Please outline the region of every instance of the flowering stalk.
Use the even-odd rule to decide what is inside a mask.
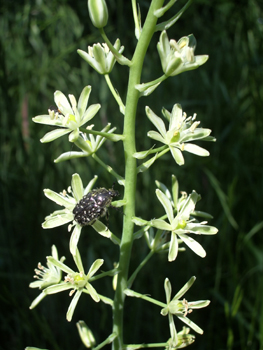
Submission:
[[[128,202],[124,208],[123,231],[122,239],[120,247],[120,254],[119,267],[121,272],[118,276],[118,282],[114,301],[113,326],[113,330],[118,336],[113,342],[112,350],[120,350],[123,346],[123,315],[125,295],[124,291],[127,287],[128,274],[130,258],[133,241],[133,236],[134,224],[132,219],[135,215],[135,197],[137,177],[136,164],[136,159],[132,156],[136,152],[135,135],[135,124],[138,101],[140,96],[139,92],[135,87],[140,82],[144,57],[151,39],[154,33],[157,19],[154,15],[154,11],[162,6],[164,0],[153,0],[150,6],[147,17],[132,59],[132,66],[130,67],[129,80],[125,112],[123,134],[125,138],[123,142],[124,150],[126,156],[125,171],[125,185],[124,200]]]
[[[136,117],[139,98],[150,94],[165,80],[189,70],[196,69],[208,59],[208,55],[194,56],[196,41],[193,35],[169,41],[166,31],[177,20],[193,0],[189,0],[181,10],[167,22],[157,24],[158,19],[171,9],[176,0],[171,0],[163,7],[164,0],[152,0],[143,27],[136,1],[132,0],[132,9],[135,26],[135,35],[138,41],[131,61],[122,55],[124,48],[118,38],[113,45],[105,33],[104,28],[108,21],[108,10],[105,0],[88,0],[88,7],[91,21],[100,32],[106,43],[93,45],[86,51],[78,50],[79,55],[98,73],[103,75],[124,119],[122,134],[114,134],[116,128],[109,123],[99,131],[94,129],[94,125],[89,123],[99,111],[101,104],[94,104],[88,107],[88,103],[91,87],[87,86],[83,89],[78,100],[71,94],[68,99],[60,90],[55,92],[56,109],[50,109],[46,115],[40,115],[32,119],[37,123],[56,127],[41,139],[42,143],[51,142],[65,135],[80,150],[62,153],[54,162],[60,162],[75,158],[92,157],[103,169],[113,176],[124,189],[124,199],[112,200],[120,194],[113,188],[93,188],[97,179],[96,174],[85,188],[79,174],[73,174],[71,184],[67,190],[57,193],[50,189],[45,189],[44,193],[46,197],[62,207],[47,216],[42,226],[45,230],[68,224],[68,231],[72,231],[69,241],[69,250],[77,267],[77,271],[73,270],[64,263],[65,257],[59,259],[56,248],[52,246],[52,255],[47,258],[47,267],[41,265],[35,270],[37,281],[30,284],[31,288],[38,288],[42,291],[31,304],[31,309],[49,295],[69,289],[71,299],[66,318],[70,321],[81,295],[88,294],[92,302],[103,302],[112,308],[113,318],[112,333],[98,345],[91,329],[82,320],[77,323],[79,334],[85,346],[99,349],[112,343],[112,350],[163,347],[170,350],[182,348],[191,344],[195,338],[189,333],[191,328],[201,335],[203,330],[187,317],[193,310],[205,307],[209,304],[208,300],[189,302],[181,298],[194,283],[195,277],[191,278],[171,300],[171,282],[166,277],[164,284],[166,299],[165,303],[130,289],[135,279],[154,254],[166,254],[169,262],[173,262],[181,252],[188,248],[200,257],[204,258],[206,253],[201,244],[191,236],[212,235],[218,233],[215,227],[207,225],[209,214],[195,210],[201,196],[194,191],[188,195],[183,191],[179,198],[179,183],[173,174],[171,191],[162,183],[156,181],[156,196],[163,208],[165,214],[157,218],[145,219],[135,216],[135,200],[137,177],[140,173],[146,171],[165,154],[171,153],[170,157],[178,165],[184,165],[183,152],[187,152],[204,157],[210,155],[207,150],[195,144],[196,141],[215,141],[209,129],[199,127],[200,122],[195,120],[196,114],[188,118],[179,103],[175,103],[171,111],[162,108],[163,118],[158,116],[148,105],[145,109],[146,115],[157,130],[151,130],[147,133],[148,137],[161,144],[155,148],[155,144],[148,150],[136,151]],[[125,344],[123,339],[124,329],[124,303],[126,297],[136,297],[159,306],[161,315],[168,316],[170,337],[165,343],[147,344]],[[112,269],[99,271],[105,259],[96,259],[85,274],[79,250],[81,235],[86,226],[119,247],[119,260]],[[154,33],[162,29],[157,47],[164,75],[147,83],[141,83],[142,68],[147,50]],[[120,174],[100,158],[97,153],[106,140],[113,142],[122,142],[125,156],[125,174]],[[129,67],[129,78],[125,104],[111,82],[110,74],[116,62]],[[117,237],[101,220],[102,216],[107,216],[109,207],[123,207],[123,224],[121,238]],[[129,276],[129,271],[133,241],[141,238],[145,239],[149,252]],[[102,294],[93,287],[92,282],[107,277],[112,277],[115,294],[113,300]],[[174,322],[175,316],[188,326],[177,332]],[[134,225],[140,226],[139,230],[135,232]],[[137,160],[144,160],[137,166]]]

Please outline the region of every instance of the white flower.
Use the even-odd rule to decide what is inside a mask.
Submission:
[[[69,102],[64,94],[60,91],[56,91],[54,94],[54,98],[58,109],[56,111],[49,109],[49,115],[40,115],[33,118],[33,121],[37,123],[55,126],[58,126],[62,129],[56,129],[52,131],[47,133],[41,140],[42,143],[50,142],[62,136],[70,133],[69,138],[69,142],[74,142],[78,139],[79,133],[79,128],[85,124],[93,118],[101,107],[100,104],[93,104],[87,108],[89,97],[91,90],[91,86],[86,86],[83,90],[79,98],[78,103],[73,95],[69,95]]]

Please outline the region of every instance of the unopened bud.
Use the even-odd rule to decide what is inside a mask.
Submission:
[[[104,0],[88,0],[88,9],[90,18],[93,24],[96,28],[102,28],[106,26],[108,21],[108,11],[106,3]]]

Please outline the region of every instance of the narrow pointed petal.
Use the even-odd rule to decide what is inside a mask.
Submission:
[[[171,237],[170,245],[169,249],[168,260],[170,262],[175,260],[178,254],[178,241],[176,233],[172,232]]]
[[[73,256],[75,256],[76,255],[77,247],[81,232],[81,226],[77,224],[74,229],[71,235],[70,242],[69,247],[70,245],[70,251]]]
[[[88,275],[87,273],[88,278],[90,278],[97,272],[104,262],[104,260],[102,259],[96,259],[98,260],[94,261],[89,270]]]
[[[86,110],[88,103],[89,98],[91,91],[91,86],[86,86],[82,91],[78,101],[78,106],[77,106],[79,113],[81,119]]]
[[[169,222],[172,223],[173,219],[173,210],[171,202],[163,192],[158,189],[157,188],[156,193],[158,199],[161,203],[163,207],[164,208],[168,218]]]
[[[95,302],[99,302],[100,300],[100,298],[97,292],[94,288],[90,283],[87,283],[87,285],[85,287],[88,291],[90,295]]]
[[[54,94],[54,99],[56,104],[58,108],[65,116],[70,114],[74,115],[73,111],[69,102],[66,96],[60,91],[56,91]]]
[[[66,317],[67,321],[71,321],[77,304],[80,297],[82,293],[82,291],[81,290],[77,290],[75,293],[73,298],[69,306]]]
[[[199,256],[203,258],[206,256],[206,252],[202,246],[196,241],[192,238],[187,235],[179,234],[178,235],[188,247],[192,250]]]
[[[84,190],[83,189],[83,184],[81,179],[79,175],[79,174],[76,173],[72,175],[72,180],[71,184],[75,199],[78,201],[80,201],[81,198],[82,200]]]
[[[99,104],[94,104],[90,106],[89,106],[85,113],[84,114],[81,120],[81,125],[83,125],[89,121],[94,117],[101,107],[101,105]]]
[[[173,298],[172,300],[177,300],[181,298],[191,287],[195,281],[196,279],[195,275],[194,277],[193,275],[187,282],[178,292]]]
[[[164,138],[165,137],[166,131],[165,125],[161,118],[156,115],[148,106],[146,106],[145,111],[147,116],[161,134]]]
[[[64,129],[56,129],[51,131],[44,135],[44,137],[39,140],[43,143],[53,142],[52,141],[71,132],[71,130],[62,128]]]
[[[186,324],[199,334],[203,334],[203,330],[201,328],[188,318],[183,316],[177,316],[180,320]]]
[[[170,145],[170,150],[174,159],[179,166],[180,164],[180,166],[184,164],[184,158],[182,152],[178,148],[174,147],[171,147]]]
[[[196,155],[206,157],[204,156],[209,156],[210,154],[207,150],[201,147],[194,144],[186,143],[184,145],[184,151],[187,151],[191,153],[196,154]]]
[[[47,216],[45,222],[42,223],[42,227],[45,229],[48,229],[60,226],[65,224],[68,223],[73,220],[73,215],[70,213],[64,213],[66,214],[62,214],[55,216]]]
[[[75,205],[75,203],[74,199],[66,196],[64,196],[53,191],[49,189],[44,189],[44,193],[47,198],[53,201],[57,204],[61,206],[68,207],[72,207],[72,209]]]

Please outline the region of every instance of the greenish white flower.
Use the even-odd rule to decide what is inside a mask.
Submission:
[[[99,269],[102,265],[104,261],[103,259],[98,259],[94,261],[89,270],[87,274],[85,274],[81,258],[78,250],[76,248],[76,253],[73,257],[77,267],[78,271],[76,272],[63,263],[52,256],[47,257],[48,262],[59,269],[67,274],[64,281],[57,284],[49,286],[43,290],[41,294],[31,303],[30,309],[33,309],[42,300],[48,295],[53,294],[67,290],[71,290],[69,296],[75,295],[74,296],[69,306],[66,317],[68,321],[71,321],[73,314],[77,304],[80,297],[83,292],[90,295],[95,302],[99,302],[101,299],[97,292],[94,288],[90,283],[91,278]]]
[[[35,276],[33,277],[37,279],[38,280],[31,283],[29,284],[30,288],[34,288],[45,289],[46,287],[60,283],[62,276],[62,271],[56,266],[51,262],[47,260],[47,267],[44,266],[40,263],[38,263],[38,267],[35,271]],[[58,254],[57,249],[55,245],[53,245],[52,248],[51,253],[52,251],[52,257],[58,260]],[[61,257],[59,261],[63,262],[65,259],[65,257]]]
[[[73,224],[69,225],[69,230],[74,226],[75,226],[71,236],[70,243],[70,250],[73,255],[75,255],[76,250],[82,228],[79,224],[74,221],[74,217],[73,210],[76,205],[92,188],[97,180],[97,175],[92,179],[84,189],[82,181],[78,174],[73,174],[72,176],[71,187],[68,188],[68,191],[64,190],[62,193],[57,193],[49,189],[44,189],[44,193],[46,197],[53,201],[57,204],[64,207],[64,209],[55,211],[46,217],[42,225],[43,229],[48,229],[60,226],[68,223],[73,222]]]
[[[83,90],[79,98],[78,103],[73,95],[69,95],[69,101],[66,97],[61,91],[56,91],[54,94],[54,99],[58,109],[56,111],[49,109],[49,115],[40,115],[33,118],[33,121],[37,123],[60,127],[60,129],[56,129],[47,133],[41,140],[42,143],[50,142],[64,135],[69,134],[69,142],[75,142],[78,138],[80,133],[79,128],[81,127],[93,118],[101,107],[100,104],[94,104],[87,107],[90,94],[91,90],[91,86],[86,86]]]
[[[171,237],[169,246],[168,261],[174,261],[178,255],[179,243],[179,239],[183,242],[200,257],[205,257],[206,253],[203,247],[188,234],[205,235],[212,235],[217,233],[219,231],[215,227],[206,225],[208,221],[198,222],[193,216],[193,215],[197,201],[200,200],[200,196],[194,191],[186,198],[182,199],[180,207],[178,204],[176,215],[174,213],[174,208],[169,194],[165,193],[158,189],[157,188],[156,193],[158,199],[164,207],[169,223],[162,219],[154,219],[150,221],[151,226],[155,227],[160,230],[171,232]]]
[[[185,299],[180,299],[190,288],[193,284],[196,278],[192,277],[180,290],[174,297],[175,298],[171,299],[172,291],[171,283],[167,277],[165,280],[164,286],[166,297],[166,306],[161,311],[161,315],[166,316],[168,315],[169,323],[171,338],[169,341],[169,345],[168,349],[178,349],[180,344],[173,317],[175,316],[199,334],[203,334],[203,330],[187,317],[194,309],[198,309],[206,307],[210,304],[210,300],[204,300],[189,302]],[[190,337],[188,341],[191,341]]]
[[[184,164],[184,158],[182,152],[185,151],[201,156],[208,156],[209,152],[203,148],[192,143],[191,141],[201,140],[206,141],[215,141],[214,137],[210,137],[211,129],[199,128],[200,121],[195,121],[196,115],[195,113],[193,117],[187,117],[186,113],[182,111],[182,107],[178,104],[175,104],[171,112],[163,108],[162,111],[163,116],[169,121],[169,129],[167,131],[163,120],[159,117],[146,105],[146,113],[151,122],[153,123],[159,132],[153,131],[148,131],[147,136],[164,144],[169,148],[172,155],[177,164],[182,165]]]
[[[194,53],[196,46],[196,39],[192,34],[188,36],[183,37],[177,42],[173,39],[169,41],[166,31],[165,30],[161,33],[159,41],[157,45],[157,49],[160,57],[163,71],[166,76],[174,76],[186,71],[192,70],[197,68],[203,64],[208,60],[208,55],[199,55],[195,56]]]
[[[112,70],[116,61],[116,59],[106,43],[102,44],[98,43],[88,47],[88,52],[86,52],[82,50],[77,50],[78,54],[86,61],[100,74],[109,74]],[[114,44],[114,48],[121,54],[124,50],[124,46],[121,46],[120,41],[121,40],[117,39]]]
[[[97,179],[97,175],[92,179],[84,189],[82,181],[78,174],[73,174],[72,176],[71,187],[69,186],[67,191],[64,189],[62,193],[57,193],[49,189],[44,189],[44,193],[46,197],[53,201],[57,204],[64,207],[64,209],[54,211],[54,212],[47,216],[42,224],[43,229],[48,229],[60,226],[69,223],[68,230],[70,231],[73,226],[74,228],[70,240],[70,251],[72,255],[75,255],[82,228],[74,219],[73,210],[78,202],[87,194],[91,191]],[[113,234],[101,221],[97,220],[91,225],[100,235],[105,237],[110,238],[114,243],[119,244],[119,240]]]

